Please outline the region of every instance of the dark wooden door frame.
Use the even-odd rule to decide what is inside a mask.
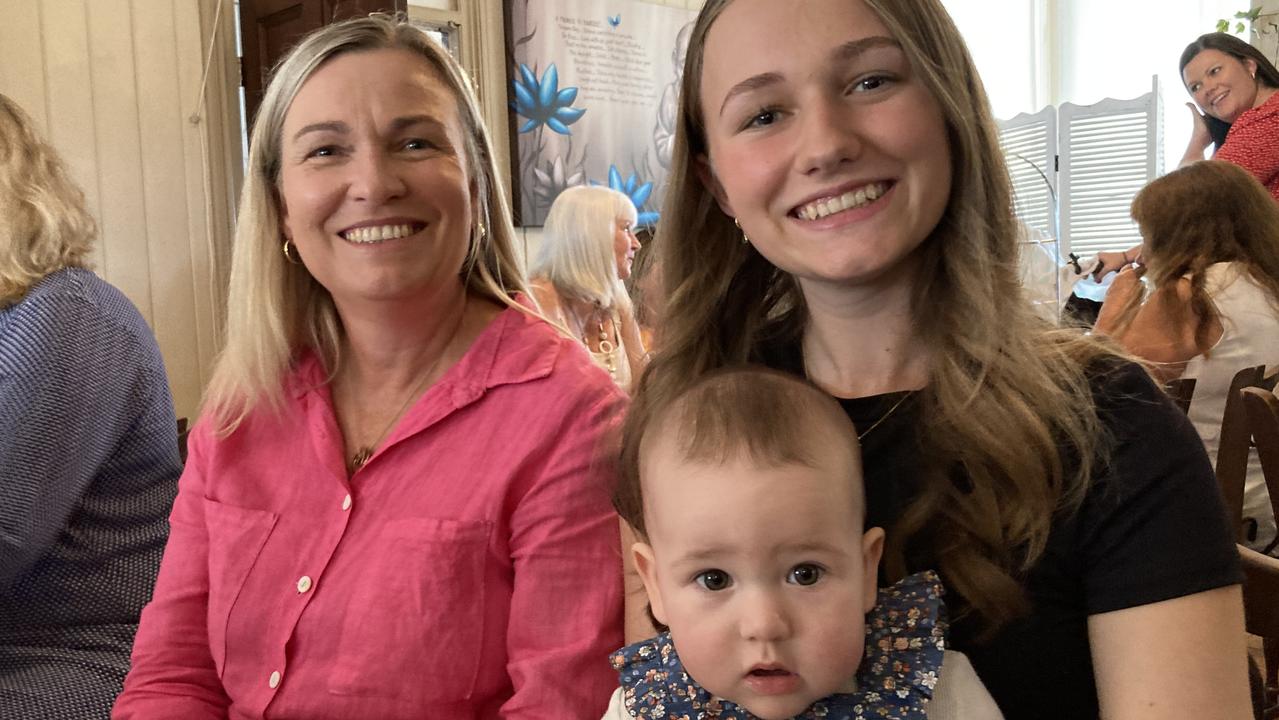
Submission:
[[[373,12],[407,12],[407,0],[239,0],[241,45],[241,81],[245,91],[245,117],[251,129],[272,69],[279,60],[306,34],[334,21],[366,15]]]

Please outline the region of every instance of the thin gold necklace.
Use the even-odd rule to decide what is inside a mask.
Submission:
[[[350,458],[348,470],[353,473],[364,466],[395,424],[406,411],[414,399],[420,397],[427,383],[442,361],[458,332],[466,311],[468,297],[464,296],[462,309],[449,337],[445,344],[429,368],[414,386],[396,412],[377,436],[371,443],[358,447]]]
[[[862,440],[886,420],[908,399],[914,394],[913,390],[905,392],[901,398],[864,431],[858,433],[857,438],[859,442]]]
[[[884,422],[908,399],[914,394],[915,390],[904,391],[903,396],[865,430],[857,433],[857,439],[860,443],[863,439]],[[811,374],[808,367],[807,357],[803,357],[801,352],[801,360],[805,379],[813,382]]]

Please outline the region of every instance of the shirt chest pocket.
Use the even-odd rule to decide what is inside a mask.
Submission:
[[[442,519],[416,518],[389,522],[381,533],[377,550],[360,559],[341,626],[340,658],[330,677],[330,691],[338,695],[392,698],[420,705],[466,701],[474,692],[484,644],[485,566],[491,524]]]
[[[210,649],[219,677],[223,676],[226,653],[227,624],[230,614],[244,584],[277,520],[277,515],[267,511],[241,508],[206,499],[204,503],[206,528],[208,533],[208,570],[209,584],[207,617]]]

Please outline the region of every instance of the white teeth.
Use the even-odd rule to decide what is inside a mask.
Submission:
[[[872,183],[856,190],[845,193],[837,197],[821,199],[807,204],[798,209],[796,214],[801,218],[807,220],[816,220],[846,210],[860,207],[874,201],[883,195],[887,190],[887,185],[883,183]]]
[[[343,236],[347,241],[360,244],[368,244],[377,243],[408,236],[414,232],[412,226],[407,224],[399,225],[367,226],[346,231]]]

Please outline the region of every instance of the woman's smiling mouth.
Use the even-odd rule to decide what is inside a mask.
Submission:
[[[804,220],[817,220],[847,210],[859,208],[868,205],[884,195],[892,185],[888,182],[881,181],[871,183],[835,196],[820,199],[803,204],[791,212],[794,216]]]
[[[408,236],[420,231],[426,225],[419,223],[400,223],[396,224],[372,225],[353,228],[338,232],[339,236],[351,243],[360,244],[375,244]]]

